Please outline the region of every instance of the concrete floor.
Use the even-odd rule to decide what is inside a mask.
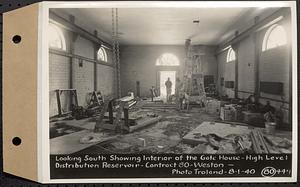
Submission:
[[[105,154],[118,153],[122,154],[131,153],[193,153],[197,149],[194,145],[183,143],[182,138],[205,121],[212,122],[219,120],[219,114],[208,114],[204,108],[192,108],[189,112],[183,111],[179,111],[175,109],[162,109],[158,108],[148,109],[138,107],[129,113],[132,118],[140,115],[155,114],[162,116],[162,119],[158,122],[142,128],[127,134],[117,134],[112,130],[102,130],[102,133],[109,137],[117,136],[114,139],[99,143],[89,145],[81,146],[73,142],[74,141],[79,143],[78,140],[72,140],[74,148],[79,147],[84,147],[84,149],[79,149],[75,154]],[[53,147],[56,148],[63,147],[63,145],[69,147],[65,142],[65,138],[67,133],[71,137],[77,139],[81,137],[73,137],[72,132],[74,135],[83,131],[93,132],[97,117],[93,117],[80,120],[67,120],[55,122],[50,124],[50,135],[53,139],[49,141],[53,142],[54,138],[59,138],[57,142],[58,147]],[[281,131],[283,137],[277,141],[280,141],[285,138],[291,139],[291,132]],[[208,153],[214,153],[211,147],[206,147]],[[61,129],[65,129],[61,134],[57,133]],[[268,137],[275,141],[277,137]],[[276,135],[280,136],[280,131]]]
[[[78,152],[79,154],[98,153],[187,153],[191,151],[192,147],[187,144],[183,144],[181,141],[183,136],[199,125],[205,121],[213,121],[217,120],[220,116],[208,114],[201,108],[194,108],[189,111],[189,113],[181,112],[174,109],[170,109],[166,110],[162,109],[140,109],[139,114],[152,112],[161,115],[162,119],[157,123],[148,126],[142,129],[140,129],[132,133],[122,135],[114,141],[99,144]]]

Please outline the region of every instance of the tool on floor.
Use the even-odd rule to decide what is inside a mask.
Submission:
[[[241,136],[237,136],[234,138],[234,142],[238,145],[238,149],[239,149],[241,153],[247,153],[249,151],[249,147],[245,144],[244,140]]]

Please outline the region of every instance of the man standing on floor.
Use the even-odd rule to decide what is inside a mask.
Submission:
[[[167,98],[166,97],[168,103],[170,101],[170,97],[172,92],[172,81],[171,83],[169,76],[167,80],[165,83],[166,88]]]

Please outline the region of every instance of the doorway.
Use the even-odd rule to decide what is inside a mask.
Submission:
[[[175,94],[176,75],[176,71],[160,71],[159,77],[160,79],[160,96],[163,101],[166,102],[166,96],[167,96],[165,83],[169,77],[172,84],[172,90],[171,94]]]

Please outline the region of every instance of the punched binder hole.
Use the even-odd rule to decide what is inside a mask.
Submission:
[[[12,139],[12,143],[16,146],[20,145],[22,141],[19,137],[15,137]]]
[[[15,37],[14,35],[12,39],[15,44],[17,44],[21,42],[21,36],[17,35],[15,35]]]

